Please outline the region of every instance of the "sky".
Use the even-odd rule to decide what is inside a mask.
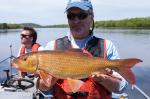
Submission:
[[[65,8],[68,1],[69,0],[0,0],[0,23],[36,23],[42,25],[47,25],[62,24],[66,24],[67,22],[66,14],[65,13]],[[94,18],[96,21],[105,20],[116,20],[129,18],[142,17],[150,17],[150,0],[91,0],[92,4],[93,4],[94,14]]]

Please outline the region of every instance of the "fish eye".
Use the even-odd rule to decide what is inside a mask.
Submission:
[[[25,61],[27,60],[27,56],[20,56],[20,60],[21,58],[24,62]]]
[[[24,57],[23,60],[26,61],[27,59],[27,57]]]
[[[26,61],[28,57],[29,56],[24,56],[23,60]]]

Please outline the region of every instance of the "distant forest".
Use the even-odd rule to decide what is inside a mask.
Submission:
[[[95,28],[103,27],[110,28],[132,28],[130,29],[135,28],[145,28],[150,29],[150,17],[146,18],[135,18],[120,20],[116,20],[102,21],[96,21],[95,24]]]
[[[32,23],[28,23],[16,24],[4,23],[0,23],[0,29],[18,29],[22,28],[26,26],[37,28],[43,27],[37,24]]]
[[[134,18],[119,20],[115,20],[99,21],[95,21],[95,28],[129,28],[131,29],[134,28],[132,29],[137,28],[143,28],[150,29],[150,17],[145,17],[147,18]],[[65,28],[69,26],[66,24],[52,25],[42,26],[37,24],[31,23],[14,24],[5,23],[0,23],[0,29],[17,29],[21,28],[25,26],[28,26],[36,28]]]

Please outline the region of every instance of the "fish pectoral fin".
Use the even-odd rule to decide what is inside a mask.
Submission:
[[[51,81],[50,76],[49,78],[50,74],[42,70],[39,70],[37,71],[40,77],[44,82],[46,86],[49,86]]]
[[[74,92],[74,93],[78,91],[81,86],[82,86],[84,82],[80,80],[71,79],[67,79],[68,81],[68,83],[72,92]]]

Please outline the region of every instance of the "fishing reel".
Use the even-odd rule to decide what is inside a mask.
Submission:
[[[7,84],[10,88],[11,87],[18,89],[20,89],[24,90],[30,88],[32,88],[34,86],[34,82],[31,80],[23,78],[15,79],[17,78],[13,78],[9,80],[8,79]]]
[[[5,73],[6,71],[7,79],[4,81],[5,82],[0,85],[3,86],[5,88],[11,88],[9,87],[14,88],[17,90],[18,89],[26,90],[25,89],[31,88],[35,85],[34,84],[33,80],[25,78],[20,78],[12,77],[12,74],[10,77],[9,72],[9,70],[4,70]]]

